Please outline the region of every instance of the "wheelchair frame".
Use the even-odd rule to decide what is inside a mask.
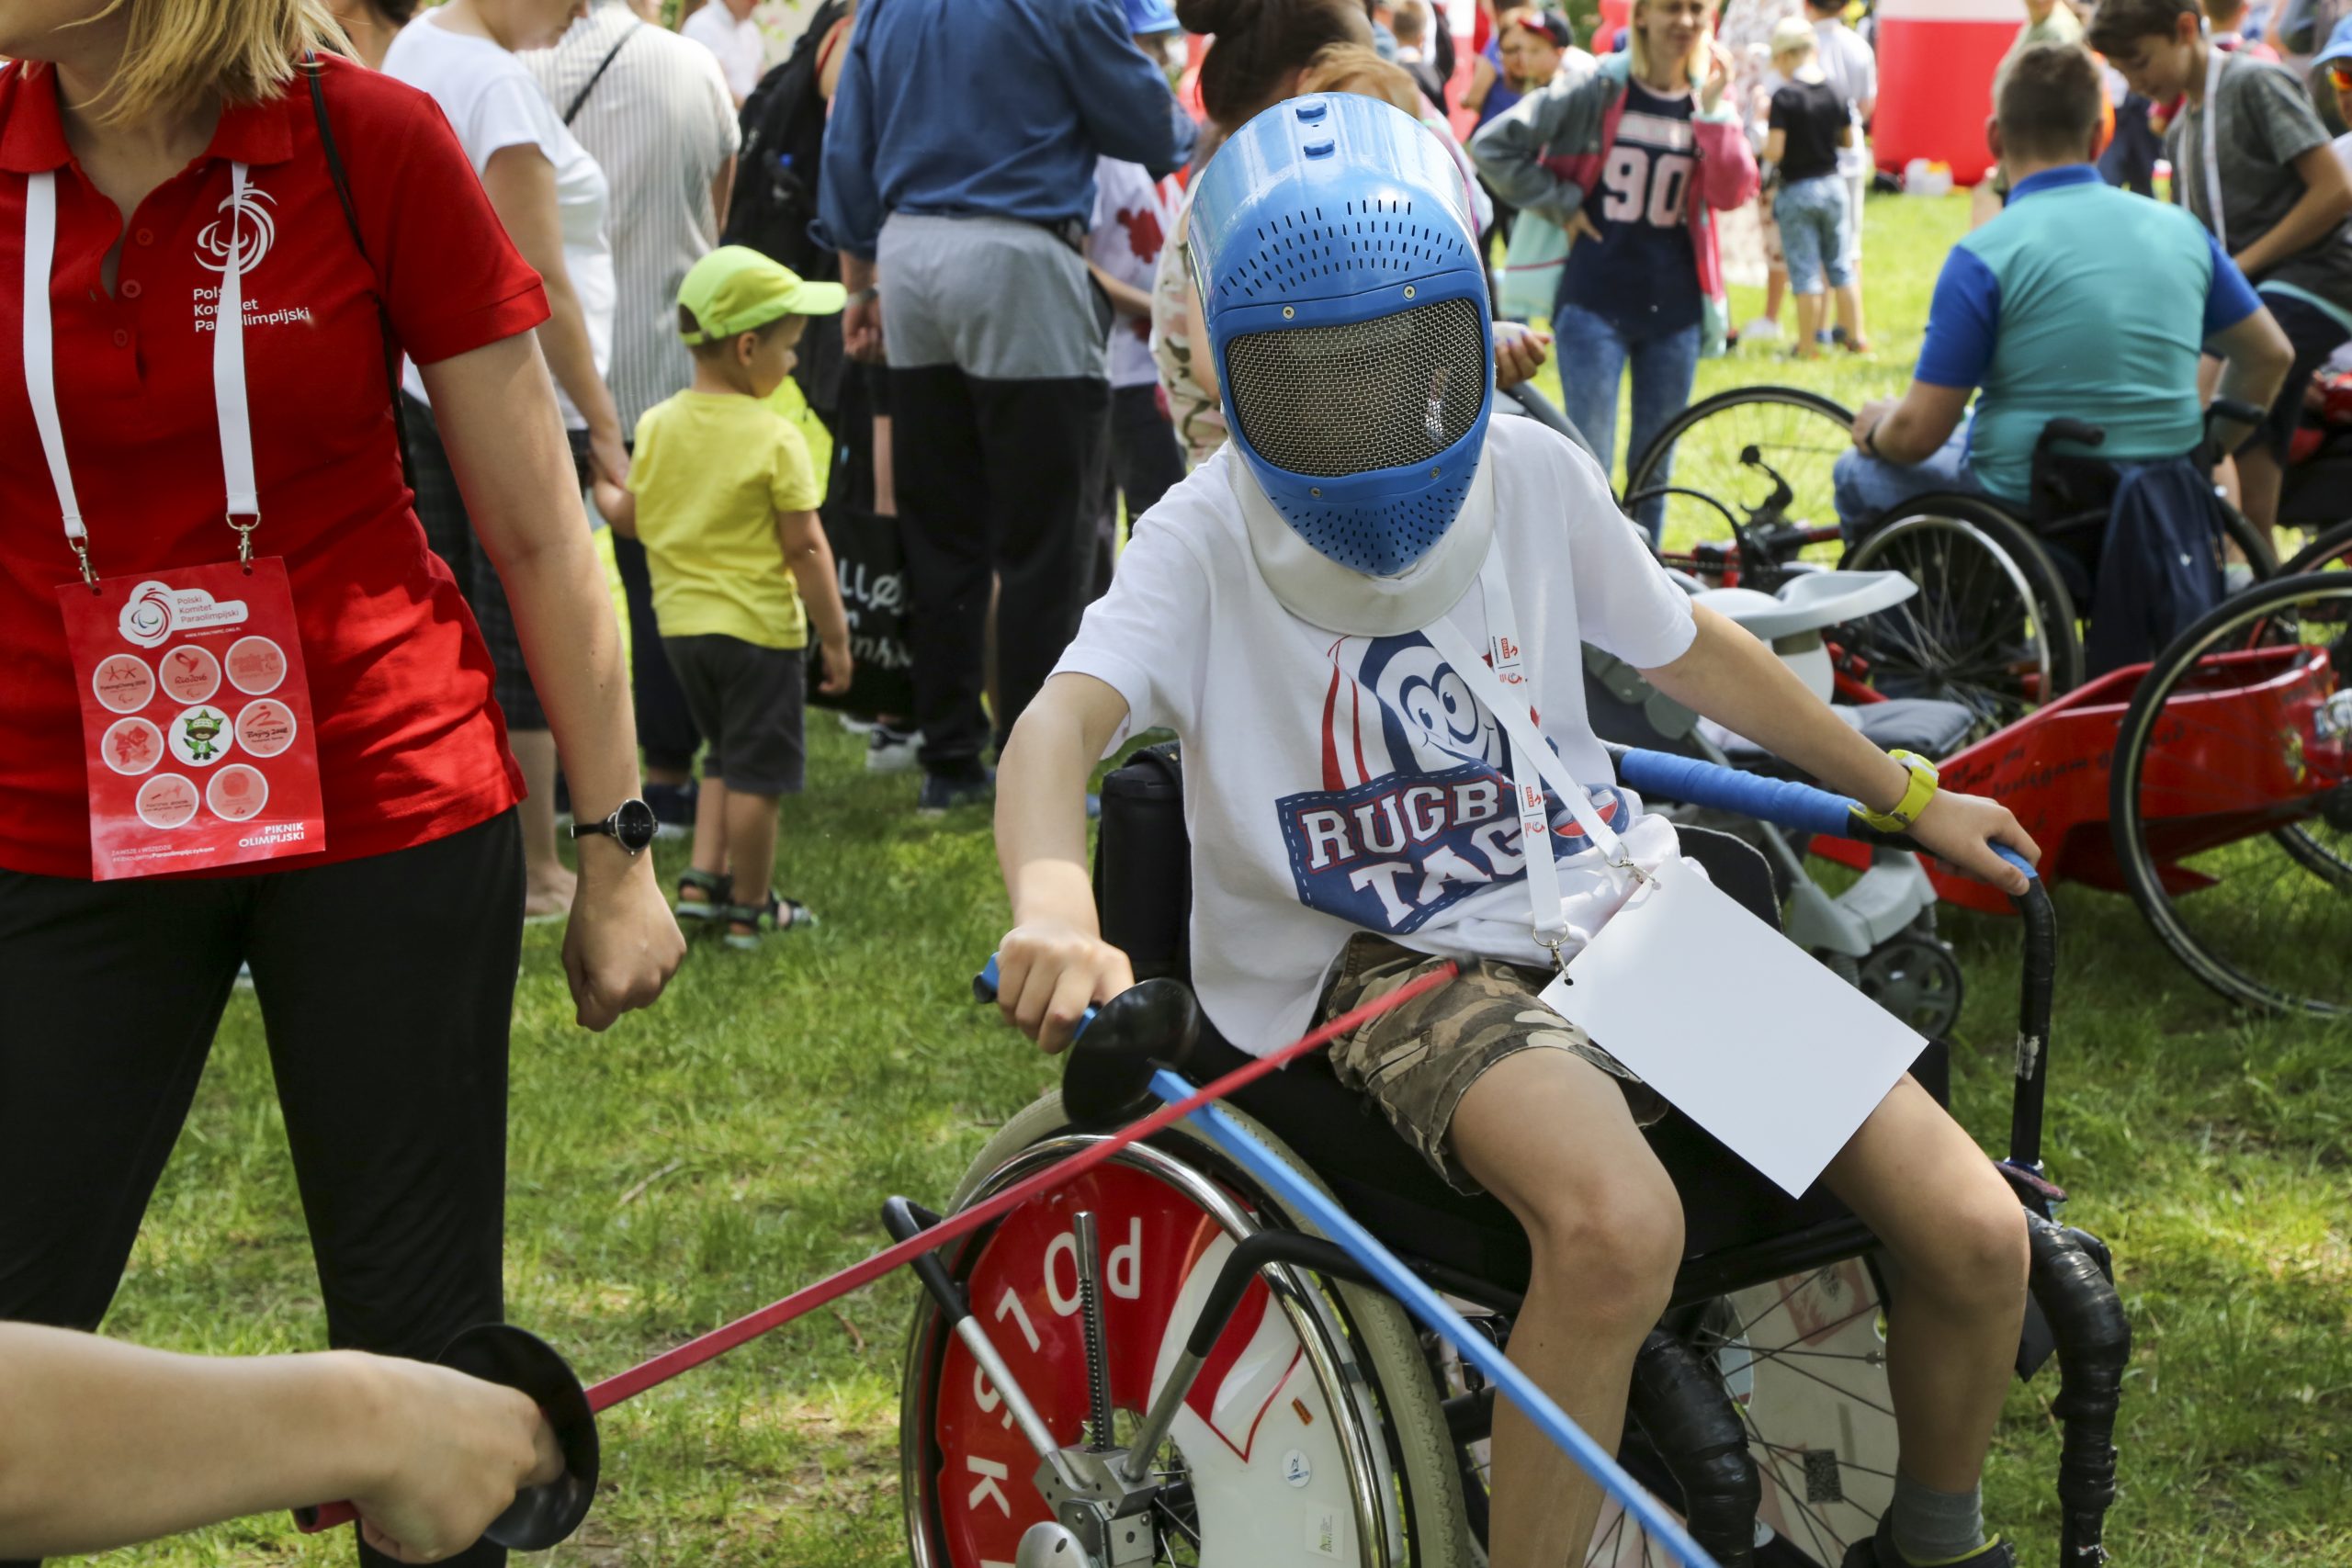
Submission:
[[[1275,1204],[1236,1213],[1228,1195],[1250,1190],[1190,1140],[1164,1138],[1155,1154],[1206,1165],[1216,1200],[1201,1201],[1236,1245],[1199,1303],[1183,1354],[1163,1369],[1140,1424],[1121,1433],[1114,1422],[1101,1321],[1091,1305],[1080,1308],[1089,1370],[1086,1432],[1079,1446],[1060,1445],[1032,1412],[1020,1422],[1038,1453],[1040,1491],[1052,1502],[1052,1529],[1103,1563],[1151,1562],[1132,1521],[1155,1517],[1138,1456],[1154,1455],[1198,1371],[1225,1338],[1226,1323],[1262,1277],[1291,1322],[1313,1327],[1312,1301],[1352,1319],[1364,1317],[1361,1269],[1324,1240],[1295,1232]],[[2054,1350],[2060,1361],[2062,1562],[2100,1562],[2103,1517],[2114,1495],[2113,1422],[2130,1338],[2103,1244],[2052,1219],[2063,1194],[2041,1176],[2040,1148],[2054,968],[2054,917],[2039,881],[2020,903],[2027,947],[2007,1175],[2025,1211],[2030,1234],[2032,1301],[2018,1371],[2028,1376]],[[1652,1491],[1679,1493],[1692,1531],[1725,1566],[1817,1561],[1757,1550],[1760,1474],[1723,1380],[1675,1333],[1653,1334],[1637,1360],[1628,1460]],[[921,1568],[947,1568],[941,1546],[927,1536],[926,1467],[944,1461],[921,1390],[944,1386],[949,1340],[964,1342],[1005,1404],[1027,1403],[974,1316],[962,1282],[994,1238],[971,1236],[944,1269],[933,1258],[910,1341],[902,1455],[911,1549]],[[1793,1205],[1775,1195],[1762,1209],[1766,1226],[1798,1215],[1804,1223],[1693,1255],[1679,1274],[1668,1324],[1731,1291],[1868,1253],[1872,1240],[1860,1221],[1819,1193]],[[1460,1212],[1402,1219],[1412,1204],[1384,1207],[1360,1179],[1310,1155],[1302,1162],[1432,1286],[1509,1318],[1520,1304],[1510,1281],[1461,1264]],[[1805,832],[1856,822],[1836,797],[1650,751],[1620,754],[1621,773],[1637,789],[1702,795]],[[1112,867],[1114,856],[1182,828],[1167,788],[1145,788],[1148,828],[1120,822],[1122,792],[1106,782],[1104,835],[1097,884],[1114,899],[1148,896],[1148,881]],[[1106,902],[1106,938],[1129,948],[1139,974],[1182,969],[1181,937],[1164,918],[1180,883],[1140,911]],[[1282,1098],[1304,1089],[1312,1057],[1235,1097],[1281,1140],[1299,1140],[1329,1117],[1288,1115]],[[1019,1145],[995,1168],[976,1165],[960,1195],[986,1192],[1087,1135],[1083,1125]],[[1154,1055],[1190,1059],[1189,1042],[1119,1039],[1099,1022],[1072,1055],[1073,1065],[1100,1052],[1149,1066]],[[1464,1452],[1491,1419],[1491,1393],[1469,1389],[1441,1405],[1451,1438]],[[1082,1303],[1101,1270],[1090,1214],[1072,1216],[1069,1246]],[[1452,1193],[1391,1135],[1387,1157],[1401,1186]],[[1745,1170],[1729,1153],[1690,1127],[1696,1159]],[[892,1230],[915,1235],[930,1217],[893,1200]],[[1041,1131],[1067,1119],[1051,1098],[1023,1113]],[[1313,1358],[1318,1387],[1347,1382],[1329,1354]],[[1771,915],[1771,889],[1749,878],[1745,901]],[[1465,1475],[1464,1504],[1480,1523],[1484,1493]],[[1144,767],[1147,784],[1175,781],[1166,756]],[[1324,1296],[1308,1276],[1346,1283],[1344,1292]],[[1358,1527],[1369,1540],[1378,1524],[1365,1512]],[[1385,1544],[1373,1561],[1396,1562]]]

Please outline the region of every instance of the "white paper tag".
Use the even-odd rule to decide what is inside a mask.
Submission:
[[[1581,1028],[1679,1110],[1792,1195],[1800,1197],[1878,1106],[1927,1042],[1717,888],[1688,860],[1664,863],[1541,995],[1544,1003]]]

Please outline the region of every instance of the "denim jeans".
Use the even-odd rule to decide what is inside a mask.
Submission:
[[[1849,286],[1855,280],[1849,254],[1852,239],[1848,191],[1844,181],[1833,174],[1785,184],[1775,198],[1774,209],[1791,290],[1797,295],[1821,294],[1826,288]]]
[[[1973,473],[1967,452],[1968,423],[1964,420],[1939,449],[1917,464],[1898,464],[1851,448],[1838,457],[1833,468],[1835,507],[1847,540],[1857,540],[1860,530],[1891,509],[1918,496],[1938,492],[1977,495],[1985,493]]]
[[[1631,428],[1625,459],[1628,472],[1657,434],[1689,401],[1702,349],[1701,324],[1647,334],[1563,300],[1556,308],[1553,323],[1563,391],[1563,411],[1608,462],[1613,457],[1619,388],[1629,361],[1632,371]],[[1635,519],[1657,543],[1663,524],[1664,498],[1644,503]],[[1653,485],[1665,483],[1671,472],[1669,462],[1650,478]]]

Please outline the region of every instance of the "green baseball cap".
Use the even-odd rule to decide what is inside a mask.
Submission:
[[[841,312],[846,305],[846,291],[841,284],[807,281],[759,251],[737,244],[716,248],[695,264],[682,284],[677,302],[700,323],[700,330],[681,333],[688,344],[719,341],[761,328],[786,315],[828,315]]]

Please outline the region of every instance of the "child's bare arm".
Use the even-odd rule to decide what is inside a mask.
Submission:
[[[1067,672],[1050,677],[1016,723],[1000,761],[995,824],[1000,861],[1012,907],[1012,928],[999,945],[1000,1005],[1008,1020],[1050,1053],[1066,1047],[1088,1003],[1107,999],[1134,984],[1126,954],[1102,942],[1088,865],[1084,796],[1089,774],[1130,710],[1117,690],[1092,676]]]
[[[837,569],[826,536],[815,512],[777,513],[776,525],[779,545],[818,638],[825,673],[819,689],[831,694],[848,690],[851,674],[850,641],[845,610],[840,593]]]
[[[1119,315],[1148,319],[1151,311],[1151,297],[1147,291],[1113,276],[1099,265],[1089,262],[1089,272],[1102,289]]]
[[[2296,158],[2292,165],[2306,184],[2302,197],[2268,231],[2232,257],[2251,282],[2287,258],[2300,254],[2330,236],[2352,209],[2352,182],[2330,145],[2324,142]]]
[[[1726,726],[1874,811],[1889,811],[1903,799],[1910,783],[1907,771],[1834,715],[1769,649],[1745,630],[1703,605],[1695,609],[1698,635],[1684,655],[1644,674],[1673,700]],[[1955,792],[1939,792],[1930,800],[1911,831],[1921,846],[1970,874],[2017,894],[2025,891],[2024,876],[1987,848],[1987,840],[2001,842],[2037,861],[2040,850],[2007,808],[1991,800]]]
[[[597,512],[618,535],[631,538],[637,537],[635,495],[626,488],[600,476],[594,480],[593,492]]]

